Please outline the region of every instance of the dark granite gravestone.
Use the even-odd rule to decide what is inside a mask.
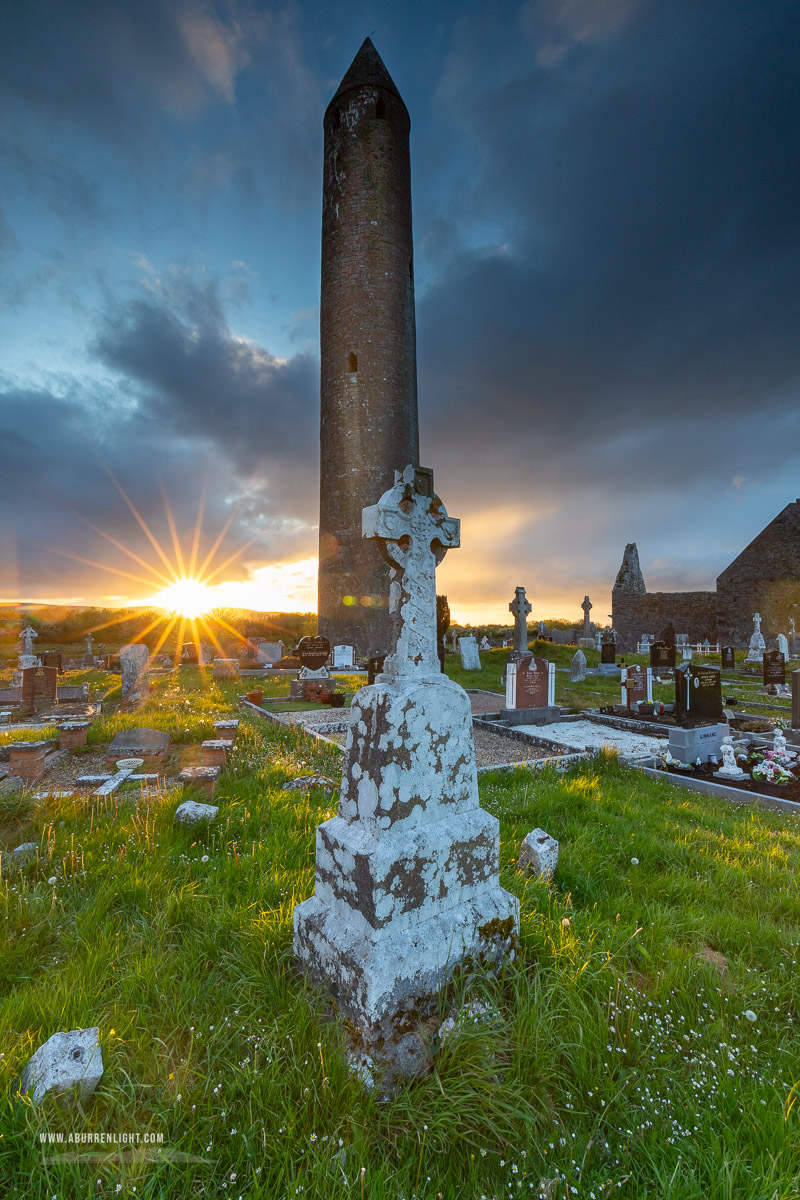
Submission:
[[[378,674],[382,673],[386,655],[372,657],[368,659],[368,685],[374,684]]]
[[[669,624],[662,632],[659,639],[662,642],[666,645],[674,648],[676,641],[676,634],[674,628],[671,624]]]
[[[324,667],[330,655],[331,649],[329,639],[323,635],[303,637],[298,643],[295,656],[300,660],[302,666],[312,670],[318,670]]]
[[[654,673],[658,674],[661,670],[674,669],[676,662],[676,655],[674,643],[671,645],[663,641],[655,641],[650,648],[650,666]]]
[[[114,672],[121,673],[121,658],[119,654],[107,654],[105,660],[105,669]]]
[[[199,665],[199,659],[198,646],[193,642],[183,644],[181,655],[181,665]]]
[[[675,670],[675,715],[678,720],[688,720],[699,723],[720,723],[723,719],[721,684],[721,671],[717,668],[689,662]]]
[[[735,669],[735,652],[733,647],[723,647],[721,650],[721,665],[723,670],[731,670]]]
[[[40,655],[43,667],[55,667],[59,675],[63,674],[63,660],[61,652],[51,651],[47,651]]]
[[[516,687],[516,708],[543,708],[548,706],[549,683],[549,661],[529,653],[517,662]]]
[[[605,641],[601,643],[601,663],[614,665],[616,656],[616,644],[612,641]]]
[[[777,650],[764,651],[763,658],[763,681],[764,685],[781,685],[785,684],[785,659],[783,654]]]
[[[115,736],[107,751],[107,759],[113,761],[123,758],[140,757],[149,763],[163,760],[169,748],[170,738],[167,732],[150,728],[137,728],[121,731]]]
[[[23,704],[34,704],[56,702],[57,698],[57,680],[58,672],[56,666],[34,667],[23,669],[22,674],[22,698]]]

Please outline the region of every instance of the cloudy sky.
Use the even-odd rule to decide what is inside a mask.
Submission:
[[[575,616],[588,591],[603,622],[625,542],[636,540],[649,589],[713,588],[716,575],[800,489],[800,4],[784,0],[562,0],[272,4],[251,0],[7,0],[0,8],[0,497],[0,597],[112,604],[152,597],[177,557],[171,522],[187,569],[213,555],[220,600],[263,608],[314,608],[318,497],[318,320],[323,110],[364,37],[371,35],[411,112],[422,457],[450,513],[462,519],[462,548],[446,558],[438,581],[458,619],[503,619],[516,584],[526,585],[535,617]]]

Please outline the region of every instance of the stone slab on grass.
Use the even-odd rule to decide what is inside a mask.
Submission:
[[[537,827],[525,836],[521,844],[519,859],[519,866],[532,874],[536,874],[548,879],[552,878],[557,866],[559,847],[558,841],[553,838],[542,829]]]
[[[211,823],[219,813],[219,807],[188,800],[181,803],[175,812],[174,823],[189,826]]]
[[[149,766],[163,761],[169,749],[170,741],[169,734],[164,731],[150,728],[136,728],[122,731],[115,736],[110,745],[106,755],[107,761],[112,762],[125,758],[137,757],[142,758]]]
[[[60,1094],[77,1088],[83,1098],[94,1091],[103,1074],[103,1060],[98,1038],[98,1027],[55,1033],[36,1051],[24,1069],[21,1080],[21,1091],[26,1092],[30,1091],[33,1102],[37,1103],[49,1092]]]

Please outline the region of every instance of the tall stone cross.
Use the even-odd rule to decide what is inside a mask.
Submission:
[[[584,624],[583,637],[591,637],[590,624],[590,619],[589,614],[593,606],[592,605],[588,595],[586,595],[582,604],[581,607],[584,613]]]
[[[524,655],[528,653],[527,617],[532,607],[526,598],[525,588],[517,586],[515,590],[515,598],[509,605],[509,611],[514,615],[515,621],[513,652]]]
[[[85,637],[87,648],[87,653],[92,654],[92,645],[94,640],[92,635],[90,631]]]
[[[409,466],[402,471],[395,471],[395,486],[384,494],[379,502],[362,510],[362,533],[364,538],[375,540],[378,549],[391,568],[389,609],[393,643],[396,639],[396,652],[385,659],[383,673],[392,676],[440,673],[436,641],[436,602],[435,571],[448,549],[460,546],[460,521],[448,516],[441,501],[434,491],[432,469]]]
[[[754,626],[754,635],[758,636],[761,632],[761,622],[762,618],[758,612],[753,616]]]
[[[23,641],[23,653],[26,655],[33,655],[33,647],[32,640],[38,637],[37,631],[30,626],[23,629],[20,636]]]

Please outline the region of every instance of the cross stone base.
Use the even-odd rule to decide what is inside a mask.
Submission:
[[[294,951],[307,973],[326,983],[352,1029],[353,1061],[367,1082],[419,1073],[429,1061],[421,1024],[438,1010],[438,991],[461,964],[498,963],[514,951],[518,929],[519,902],[499,886],[499,822],[479,806],[469,697],[457,684],[441,675],[382,676],[380,682],[362,689],[354,700],[338,816],[317,827],[316,893],[294,910]]]

